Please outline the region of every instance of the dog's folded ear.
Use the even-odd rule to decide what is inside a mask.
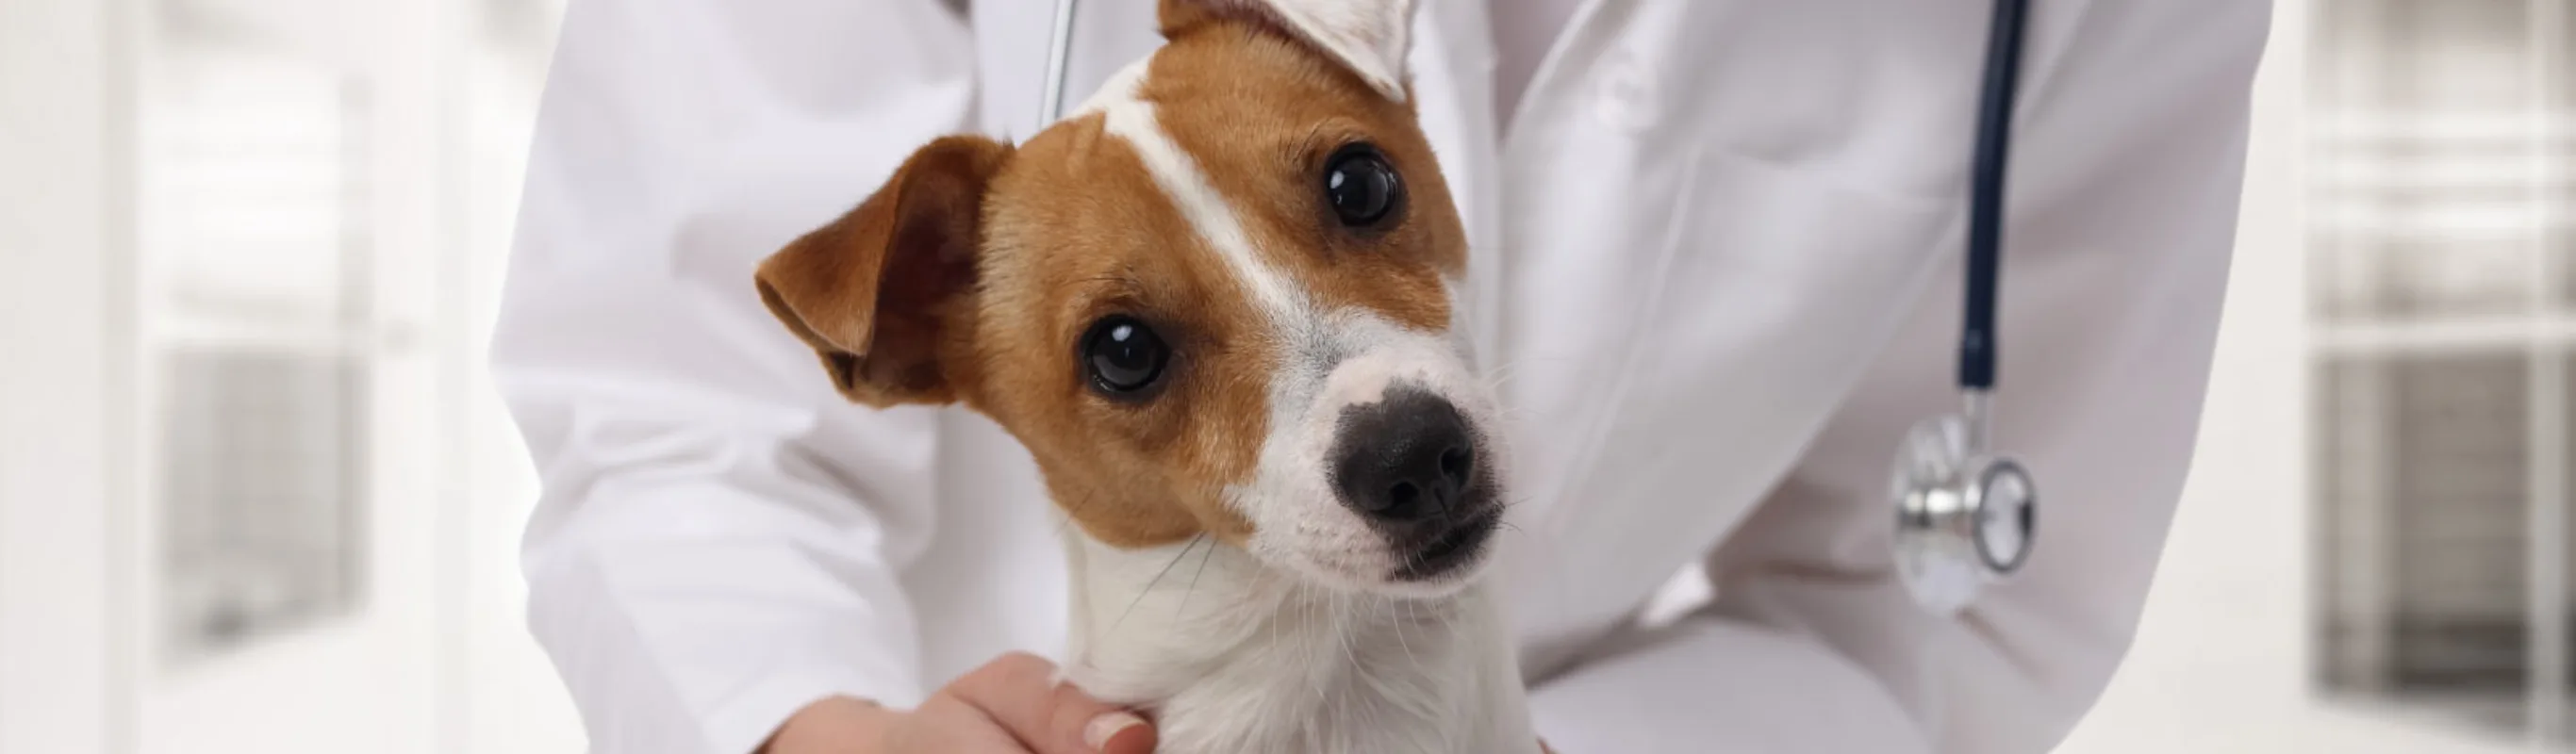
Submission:
[[[796,240],[761,263],[755,277],[760,298],[791,332],[817,352],[839,392],[854,401],[880,407],[904,403],[946,403],[957,399],[941,359],[962,335],[949,325],[975,281],[982,201],[991,180],[1012,153],[1011,146],[983,137],[955,136],[934,141],[915,152],[878,191],[844,216]]]
[[[1159,11],[1164,35],[1169,38],[1211,18],[1245,19],[1263,24],[1316,49],[1343,64],[1379,93],[1398,103],[1406,100],[1405,59],[1409,51],[1411,15],[1415,4],[1412,0],[1161,0]]]

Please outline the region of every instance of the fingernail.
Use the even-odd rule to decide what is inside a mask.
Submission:
[[[1084,733],[1085,744],[1095,751],[1101,750],[1118,734],[1131,728],[1144,725],[1145,721],[1136,715],[1121,711],[1108,713],[1096,717],[1087,724]]]

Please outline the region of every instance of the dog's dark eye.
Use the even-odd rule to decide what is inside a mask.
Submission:
[[[1083,339],[1081,355],[1088,377],[1094,388],[1110,395],[1132,394],[1152,386],[1159,379],[1170,356],[1168,346],[1145,323],[1132,317],[1120,315],[1104,318],[1093,325]]]
[[[1398,175],[1378,150],[1365,144],[1356,144],[1342,149],[1329,160],[1323,178],[1324,196],[1344,227],[1362,228],[1375,226],[1394,214],[1402,199],[1402,187]]]

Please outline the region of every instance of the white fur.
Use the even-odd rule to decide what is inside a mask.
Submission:
[[[1390,581],[1387,576],[1400,565],[1400,557],[1362,517],[1342,504],[1329,483],[1331,455],[1345,409],[1380,401],[1386,389],[1400,383],[1446,397],[1479,433],[1478,462],[1491,463],[1505,455],[1494,432],[1496,409],[1490,391],[1471,377],[1462,353],[1445,337],[1401,328],[1371,313],[1347,310],[1327,313],[1304,327],[1313,337],[1292,343],[1283,360],[1290,366],[1271,378],[1269,430],[1250,482],[1229,490],[1232,506],[1255,525],[1249,549],[1263,560],[1335,587],[1425,598],[1453,591],[1477,574],[1473,569],[1428,582]]]
[[[1143,80],[1145,63],[1140,61],[1114,76],[1106,87],[1085,106],[1104,113],[1106,133],[1127,141],[1186,220],[1217,250],[1239,281],[1252,291],[1259,307],[1274,321],[1294,321],[1307,304],[1283,275],[1259,259],[1246,230],[1198,168],[1194,159],[1160,130],[1151,104],[1135,97],[1135,89]]]
[[[1243,551],[1204,540],[1135,552],[1106,546],[1068,526],[1068,550],[1073,580],[1073,659],[1065,669],[1071,681],[1104,701],[1153,707],[1162,754],[1531,754],[1539,751],[1506,627],[1482,585],[1434,599],[1405,599],[1322,588],[1268,566]]]
[[[1508,630],[1472,568],[1432,583],[1394,580],[1399,555],[1330,489],[1328,458],[1344,408],[1380,401],[1393,385],[1415,386],[1447,397],[1478,431],[1480,462],[1492,463],[1508,455],[1496,443],[1494,397],[1468,366],[1464,337],[1406,329],[1364,310],[1323,310],[1255,244],[1234,211],[1183,150],[1156,123],[1153,105],[1135,97],[1145,72],[1141,63],[1120,73],[1082,109],[1105,115],[1105,132],[1130,144],[1184,217],[1252,295],[1281,361],[1269,389],[1269,428],[1251,480],[1227,490],[1227,504],[1253,522],[1256,533],[1242,550],[1207,539],[1147,550],[1119,550],[1066,526],[1072,585],[1070,680],[1106,701],[1152,707],[1165,754],[1517,754],[1538,751]]]

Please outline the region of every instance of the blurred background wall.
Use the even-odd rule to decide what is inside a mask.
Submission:
[[[0,610],[0,751],[9,754],[292,752],[564,752],[582,749],[571,707],[523,629],[514,542],[535,490],[530,470],[480,368],[536,103],[561,0],[0,0],[0,355]]]
[[[582,744],[568,701],[524,632],[514,544],[535,483],[481,370],[530,124],[562,0],[0,0],[0,754],[572,752]],[[2576,338],[2576,267],[2568,257],[2571,0],[2277,0],[2272,46],[2260,78],[2243,220],[2198,459],[2134,655],[2065,752],[2491,752],[2570,749],[2571,571],[2569,343]]]

